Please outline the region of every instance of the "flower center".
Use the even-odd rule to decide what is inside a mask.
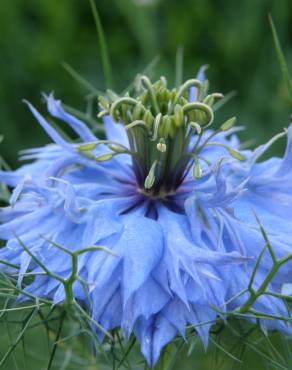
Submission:
[[[221,99],[224,95],[217,93],[208,94],[208,81],[201,82],[197,79],[191,79],[187,81],[178,88],[168,89],[166,78],[162,77],[156,82],[152,83],[147,76],[138,76],[132,96],[128,92],[122,98],[109,90],[106,95],[99,98],[99,103],[102,110],[98,116],[110,115],[115,122],[121,122],[124,126],[129,140],[129,148],[126,148],[118,143],[106,142],[112,153],[95,159],[100,161],[109,159],[118,154],[125,153],[130,154],[137,182],[141,192],[153,198],[162,197],[175,193],[176,189],[181,185],[187,173],[192,169],[194,179],[200,179],[203,173],[201,163],[203,161],[208,162],[202,155],[202,149],[208,145],[220,145],[225,147],[231,155],[241,160],[245,158],[241,154],[223,144],[212,142],[211,139],[220,132],[230,129],[235,122],[235,117],[227,121],[217,131],[213,131],[206,139],[205,129],[212,124],[214,117],[213,107],[216,100]]]

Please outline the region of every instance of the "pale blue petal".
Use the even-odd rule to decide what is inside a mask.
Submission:
[[[121,123],[115,123],[109,115],[107,115],[103,117],[103,121],[105,126],[106,134],[107,139],[114,142],[124,145],[125,147],[129,147],[129,144],[127,135],[126,131],[124,127]]]
[[[62,105],[60,100],[55,100],[52,92],[49,96],[45,96],[47,101],[48,110],[50,114],[54,117],[62,120],[68,124],[78,135],[84,142],[97,141],[96,137],[86,125],[85,123],[84,123],[74,116],[65,111]]]

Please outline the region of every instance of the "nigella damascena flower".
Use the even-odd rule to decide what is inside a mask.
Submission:
[[[0,259],[20,267],[19,284],[23,273],[29,270],[36,274],[34,281],[25,289],[35,296],[49,298],[58,304],[66,299],[63,285],[51,276],[37,274],[43,270],[32,256],[36,256],[53,273],[66,278],[71,272],[71,261],[67,254],[54,245],[60,245],[72,251],[101,244],[114,252],[114,256],[103,251],[89,250],[78,258],[78,274],[88,285],[88,292],[84,292],[84,286],[77,280],[73,286],[74,298],[87,306],[94,320],[107,330],[120,327],[126,338],[133,333],[140,342],[142,351],[150,365],[155,364],[162,348],[179,333],[184,337],[186,325],[193,325],[206,347],[210,328],[219,311],[236,310],[250,297],[246,289],[265,242],[254,214],[260,219],[278,258],[292,253],[292,127],[288,131],[288,147],[283,159],[273,158],[263,163],[258,160],[275,139],[253,151],[241,151],[233,118],[227,121],[217,130],[210,129],[214,116],[214,103],[223,96],[217,93],[208,94],[202,71],[199,78],[189,80],[177,89],[168,90],[166,78],[162,78],[154,84],[145,76],[139,77],[135,92],[122,97],[110,92],[99,100],[106,133],[106,140],[99,140],[84,123],[64,110],[60,102],[51,95],[46,97],[49,114],[67,123],[79,138],[79,142],[68,142],[27,102],[31,112],[54,142],[47,146],[22,152],[22,160],[31,161],[14,172],[0,172],[0,180],[13,189],[9,207],[0,209],[0,238],[6,240],[6,246],[0,250]],[[270,295],[262,295],[253,303],[252,308],[266,315],[286,316],[286,306],[277,297],[284,286],[290,283],[289,266],[285,264],[268,286]],[[264,251],[253,281],[253,289],[257,289],[272,266],[272,260],[268,251]],[[290,331],[283,320],[260,320],[262,327]],[[20,246],[20,239],[29,251]],[[6,266],[6,272],[15,270]]]

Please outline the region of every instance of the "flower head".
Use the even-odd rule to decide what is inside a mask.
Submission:
[[[72,252],[80,251],[77,269],[78,277],[72,287],[73,298],[85,304],[93,317],[105,330],[121,328],[126,338],[134,333],[140,342],[142,352],[151,366],[157,362],[161,349],[179,333],[184,337],[187,324],[195,327],[203,343],[207,347],[209,330],[219,311],[236,310],[250,298],[247,289],[256,266],[257,270],[253,279],[253,289],[260,288],[265,276],[273,265],[273,259],[267,250],[262,253],[265,242],[254,212],[266,229],[278,259],[291,254],[292,238],[291,197],[291,168],[292,128],[288,132],[289,143],[285,157],[257,163],[258,159],[271,143],[252,151],[241,152],[233,118],[222,124],[219,130],[209,130],[214,118],[214,102],[223,95],[207,92],[208,84],[201,69],[200,78],[189,80],[178,89],[168,89],[166,79],[162,77],[154,85],[146,76],[138,77],[135,95],[120,97],[111,92],[99,100],[107,136],[106,140],[100,140],[79,120],[64,110],[60,102],[50,95],[46,98],[50,115],[68,124],[79,137],[79,142],[68,142],[27,102],[31,112],[54,142],[47,146],[23,152],[22,159],[32,161],[13,172],[0,172],[0,180],[14,189],[10,201],[10,206],[0,210],[0,238],[6,241],[6,246],[0,250],[0,259],[19,266],[19,285],[26,270],[36,273],[34,281],[25,289],[35,296],[50,298],[56,303],[64,302],[67,293],[63,284],[52,276],[40,273],[43,269],[33,256],[55,275],[65,279],[71,276],[72,266],[65,249]],[[286,315],[286,306],[275,296],[292,281],[286,264],[269,285],[270,295],[262,295],[251,304],[252,308],[267,315]],[[289,327],[282,321],[260,320],[263,327],[272,327],[289,332]],[[104,246],[114,254],[94,250],[91,246]],[[7,272],[14,269],[3,265]]]

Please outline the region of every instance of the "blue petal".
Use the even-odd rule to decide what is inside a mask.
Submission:
[[[107,139],[115,142],[125,146],[125,147],[129,147],[129,144],[127,135],[126,131],[124,127],[121,123],[115,123],[109,115],[103,117],[103,121],[105,125],[106,135]]]
[[[203,65],[205,66],[200,67],[200,68],[197,74],[196,79],[197,79],[202,82],[204,82],[206,78],[205,75],[205,71],[207,67],[207,66]],[[190,90],[190,94],[189,99],[190,102],[193,102],[197,100],[197,89],[196,87],[192,87]]]
[[[29,102],[25,101],[25,102],[28,106],[30,110],[39,123],[47,133],[52,139],[54,142],[67,149],[70,151],[74,150],[72,146],[62,138],[58,132],[54,129],[52,127],[44,118]]]
[[[163,237],[161,228],[155,221],[142,217],[138,219],[129,214],[126,220],[124,231],[118,243],[118,249],[123,251],[123,297],[125,304],[129,298],[147,279],[161,258],[163,250]]]
[[[163,308],[170,299],[170,295],[166,294],[166,293],[158,283],[150,276],[146,281],[131,297],[127,302],[124,308],[123,317],[121,323],[122,328],[126,336],[128,337],[132,331],[136,321],[139,317],[143,317],[146,319],[150,318],[152,315],[157,313],[163,309]]]
[[[45,96],[47,100],[48,110],[51,115],[56,118],[58,118],[62,120],[68,124],[79,136],[82,140],[86,142],[95,141],[97,140],[95,136],[88,127],[84,123],[74,116],[65,111],[63,108],[60,100],[55,100],[53,95],[52,92],[49,96]]]
[[[158,360],[160,353],[161,349],[175,337],[177,331],[164,316],[160,314],[148,320],[142,319],[140,321],[137,325],[135,332],[141,344],[141,350],[145,357],[149,366],[150,366],[152,369]]]

